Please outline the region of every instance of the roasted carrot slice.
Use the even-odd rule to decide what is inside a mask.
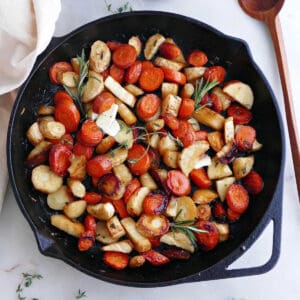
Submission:
[[[123,199],[119,199],[121,200],[113,200],[112,203],[116,211],[119,215],[121,219],[128,217],[129,217],[129,214],[128,213]]]
[[[104,253],[103,258],[104,263],[110,267],[116,270],[121,270],[126,268],[129,262],[129,257],[128,255],[124,253],[111,251],[108,251]]]
[[[147,251],[140,254],[152,265],[155,266],[160,266],[166,264],[170,262],[169,258],[168,258],[160,253],[154,250],[151,249]]]
[[[226,217],[226,211],[222,202],[215,202],[213,206],[213,214],[215,218],[220,220],[224,221]]]
[[[194,140],[199,141],[204,140],[208,140],[208,132],[204,130],[197,130],[199,131],[195,131],[196,139]]]
[[[208,59],[206,55],[203,51],[198,50],[194,50],[188,55],[187,60],[187,62],[191,65],[198,67],[201,67],[207,63]]]
[[[113,94],[107,91],[105,91],[96,96],[93,103],[92,108],[95,113],[99,114],[111,108],[111,107],[115,102],[116,99]]]
[[[162,250],[162,254],[169,258],[171,260],[188,260],[190,257],[191,256],[189,252],[183,249],[177,248],[170,248]]]
[[[81,235],[78,241],[78,249],[81,251],[86,251],[93,247],[93,246],[95,242],[95,231],[91,230],[85,230]]]
[[[86,231],[90,231],[89,230],[96,232],[96,221],[95,217],[91,215],[87,215],[84,220],[84,226]]]
[[[233,211],[239,214],[243,214],[247,209],[249,204],[249,196],[247,191],[242,185],[238,184],[232,184],[228,189],[226,195],[226,202],[229,208]]]
[[[172,130],[172,132],[174,136],[179,138],[185,148],[191,145],[195,142],[196,138],[195,130],[194,129],[190,123],[186,120],[179,120],[179,125],[178,129],[174,130]]]
[[[132,194],[140,187],[142,186],[137,178],[134,178],[127,184],[123,198],[125,203],[127,203]]]
[[[193,113],[195,108],[195,104],[194,100],[187,98],[183,98],[181,103],[178,115],[178,117],[185,119],[187,119],[191,117]]]
[[[92,147],[86,146],[78,142],[76,142],[73,148],[73,152],[76,156],[80,156],[81,155],[85,156],[86,160],[89,160],[92,156],[94,151],[94,147]]]
[[[184,196],[189,194],[191,190],[191,187],[189,179],[180,171],[178,170],[172,170],[168,172],[166,183],[168,188],[169,188],[174,195],[180,196]]]
[[[240,125],[248,124],[251,121],[252,117],[251,111],[241,106],[234,104],[230,106],[227,111],[228,116],[232,116],[233,118],[234,123]]]
[[[212,109],[217,112],[219,113],[222,112],[223,108],[223,106],[221,101],[219,97],[214,93],[213,92],[210,96],[212,103]]]
[[[208,177],[206,170],[203,168],[199,169],[195,169],[190,172],[190,177],[194,184],[196,184],[199,188],[204,189],[206,189],[210,187],[212,183],[211,184],[211,180]]]
[[[199,221],[194,225],[198,228],[207,231],[207,233],[200,233],[196,232],[195,235],[198,244],[202,250],[207,251],[211,250],[217,246],[219,239],[219,233],[214,223],[207,221]]]
[[[180,48],[176,45],[171,43],[165,42],[160,46],[159,50],[160,54],[164,57],[171,60],[177,58],[181,53],[181,52]]]
[[[59,139],[49,139],[49,141],[53,144],[62,144],[66,146],[71,150],[73,149],[74,140],[71,134],[65,134]]]
[[[237,144],[239,150],[243,151],[247,151],[252,149],[253,144],[256,138],[256,132],[254,128],[250,126],[241,126],[237,131],[235,134],[235,140]]]
[[[214,80],[218,82],[219,84],[223,82],[226,76],[226,70],[221,66],[214,66],[207,68],[203,76],[206,81],[214,81]]]
[[[115,51],[116,50],[121,46],[123,45],[122,43],[115,41],[107,41],[106,44],[111,51]]]
[[[135,62],[137,55],[136,51],[134,47],[128,44],[123,44],[114,51],[112,57],[113,63],[117,65],[119,67],[123,69],[125,69],[129,67]]]
[[[96,204],[100,202],[102,198],[100,194],[99,193],[91,192],[86,192],[85,196],[83,198],[87,203],[92,205]]]
[[[153,68],[154,66],[152,62],[147,60],[145,60],[141,62],[142,64],[142,70],[149,68]]]
[[[99,128],[95,122],[91,120],[86,120],[77,134],[77,138],[79,142],[85,145],[90,146],[95,146],[100,143],[103,137],[103,133]]]
[[[162,68],[164,75],[164,79],[167,81],[179,84],[180,85],[184,85],[186,82],[186,78],[185,74],[182,73],[178,71],[171,69],[162,67],[164,68]]]
[[[100,177],[110,172],[112,168],[112,165],[111,160],[109,160],[106,156],[102,155],[97,155],[88,161],[86,165],[86,170],[89,175],[95,177]]]
[[[152,117],[157,113],[159,108],[160,108],[161,101],[159,97],[155,94],[147,94],[141,98],[138,102],[136,108],[137,115],[142,119],[147,119]]]
[[[147,92],[152,92],[158,89],[161,85],[164,79],[164,72],[159,68],[153,67],[149,67],[147,68],[143,68],[139,79],[139,84],[142,89]]]
[[[124,80],[124,77],[125,73],[124,69],[121,68],[114,64],[109,68],[109,75],[115,79],[115,80],[121,84]]]
[[[240,218],[241,214],[240,214],[236,212],[235,212],[229,208],[227,210],[227,218],[230,222],[234,222],[238,220]]]
[[[137,82],[141,74],[142,70],[142,62],[140,61],[135,61],[126,71],[125,77],[125,81],[129,84],[133,84]]]
[[[264,186],[264,183],[262,177],[255,171],[251,171],[247,176],[243,178],[243,184],[246,189],[251,195],[255,195],[259,194],[262,190]]]
[[[56,92],[54,96],[54,104],[56,105],[61,101],[59,100],[65,99],[70,102],[73,103],[74,103],[73,100],[69,94],[65,91],[60,90]]]
[[[71,150],[66,146],[61,144],[55,144],[57,145],[53,145],[50,151],[49,156],[49,163],[51,170],[60,176],[64,176],[67,174],[67,170],[71,164],[70,159],[70,158],[72,154]]]
[[[149,215],[154,214],[162,214],[166,208],[168,200],[168,198],[166,194],[160,193],[149,193],[151,194],[147,195],[143,202],[143,209],[144,213]]]
[[[176,117],[171,114],[167,113],[169,114],[165,114],[161,117],[164,119],[166,126],[167,126],[172,130],[178,130],[179,126],[179,121]]]
[[[60,99],[55,106],[55,110],[54,117],[55,115],[55,120],[64,124],[66,131],[66,133],[71,133],[77,130],[80,120],[80,115],[79,111],[74,103],[72,99],[64,98],[65,99]]]
[[[67,72],[68,71],[72,71],[73,69],[71,64],[67,62],[63,61],[59,62],[57,62],[52,65],[49,70],[49,75],[51,83],[55,84],[59,84],[58,77],[59,73]]]
[[[149,155],[146,151],[146,150],[143,146],[135,143],[131,149],[129,149],[128,156],[128,165],[132,173],[136,175],[141,175],[147,172],[150,167],[151,162],[150,159]]]

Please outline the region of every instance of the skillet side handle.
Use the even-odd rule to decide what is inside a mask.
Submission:
[[[277,190],[274,196],[274,200],[263,223],[261,231],[257,227],[258,233],[254,234],[254,238],[250,239],[245,242],[243,246],[245,246],[248,250],[258,237],[257,234],[260,234],[273,220],[273,230],[272,249],[272,253],[270,259],[264,264],[260,266],[248,268],[236,269],[227,269],[234,261],[231,257],[226,260],[221,262],[217,265],[210,269],[201,272],[191,277],[182,280],[182,283],[187,283],[204,281],[229,278],[248,276],[262,274],[267,272],[271,270],[276,264],[279,258],[280,253],[281,237],[282,209],[282,183],[281,185]],[[246,252],[240,249],[244,253]]]

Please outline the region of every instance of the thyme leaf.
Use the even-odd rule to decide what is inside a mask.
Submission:
[[[210,104],[208,104],[200,105],[200,103],[205,94],[207,93],[216,86],[218,85],[218,81],[214,80],[213,81],[209,81],[209,78],[205,83],[203,78],[202,76],[200,80],[196,82],[194,95],[195,107],[195,111],[199,110],[208,105]]]
[[[116,9],[113,9],[112,7],[112,3],[108,4],[106,0],[104,0],[106,7],[107,11],[113,14],[118,13],[128,12],[129,10],[129,12],[133,11],[133,10],[129,2],[127,2],[121,6]]]
[[[81,299],[88,296],[86,296],[86,291],[82,291],[79,289],[78,289],[76,297],[76,299]]]

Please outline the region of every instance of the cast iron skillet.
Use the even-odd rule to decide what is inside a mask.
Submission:
[[[12,112],[8,132],[7,153],[10,178],[18,204],[33,230],[40,250],[45,255],[60,259],[89,275],[110,282],[130,286],[147,287],[162,286],[180,283],[263,273],[271,269],[277,261],[279,253],[281,225],[282,181],[285,148],[282,122],[276,101],[272,92],[262,73],[253,61],[246,43],[240,40],[225,35],[203,23],[183,16],[167,13],[146,11],[115,15],[97,20],[78,29],[62,38],[54,39],[48,48],[39,58],[28,79],[20,90]],[[255,169],[262,174],[266,185],[261,195],[252,200],[247,212],[236,225],[231,228],[231,238],[226,242],[221,244],[214,250],[207,253],[197,252],[190,260],[182,262],[175,261],[168,265],[157,268],[148,265],[138,269],[127,269],[123,271],[114,271],[103,264],[98,248],[88,253],[80,253],[77,249],[77,239],[68,236],[50,225],[49,218],[52,213],[45,202],[45,196],[33,190],[29,174],[24,167],[24,162],[29,149],[25,136],[26,130],[37,118],[36,112],[38,107],[51,102],[56,88],[51,85],[48,78],[48,69],[55,61],[68,60],[80,53],[83,47],[87,49],[96,39],[126,41],[133,35],[139,35],[143,40],[157,32],[175,39],[184,52],[191,49],[203,49],[214,63],[225,66],[229,79],[239,79],[252,86],[255,96],[255,103],[253,109],[253,124],[257,130],[258,138],[264,145],[263,150],[256,155]],[[227,270],[228,265],[242,255],[258,237],[270,220],[274,220],[273,251],[270,259],[264,266],[239,270]]]

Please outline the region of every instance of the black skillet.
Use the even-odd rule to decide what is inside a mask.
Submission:
[[[32,72],[20,91],[12,112],[8,131],[7,148],[8,166],[10,179],[18,204],[33,230],[40,250],[42,254],[60,259],[77,269],[96,278],[121,285],[144,287],[166,286],[174,284],[257,274],[270,270],[275,264],[279,256],[280,248],[283,175],[285,151],[283,126],[276,100],[264,76],[252,59],[248,46],[244,41],[227,36],[205,24],[190,18],[174,14],[148,11],[141,11],[110,16],[92,22],[61,38],[55,38],[44,53],[40,56]],[[253,87],[255,98],[253,110],[254,119],[252,123],[257,130],[259,140],[265,146],[256,156],[255,169],[262,174],[265,184],[263,193],[251,200],[249,209],[236,225],[232,226],[230,239],[226,242],[218,245],[216,249],[207,253],[198,252],[188,261],[175,261],[168,265],[157,268],[148,265],[138,269],[128,269],[121,271],[114,271],[102,263],[101,255],[97,249],[88,253],[80,253],[77,249],[77,240],[61,232],[49,224],[49,218],[52,213],[45,202],[45,196],[33,190],[28,173],[24,167],[24,161],[29,150],[25,136],[26,130],[37,118],[36,112],[38,107],[51,102],[56,88],[50,84],[48,77],[48,69],[55,62],[69,59],[80,53],[82,48],[88,48],[96,39],[126,41],[133,35],[139,35],[143,40],[157,32],[173,38],[186,54],[189,49],[203,49],[213,63],[223,65],[228,72],[227,79],[239,79]],[[262,266],[228,271],[227,267],[244,253],[253,243],[272,219],[274,226],[272,255],[269,261]]]

